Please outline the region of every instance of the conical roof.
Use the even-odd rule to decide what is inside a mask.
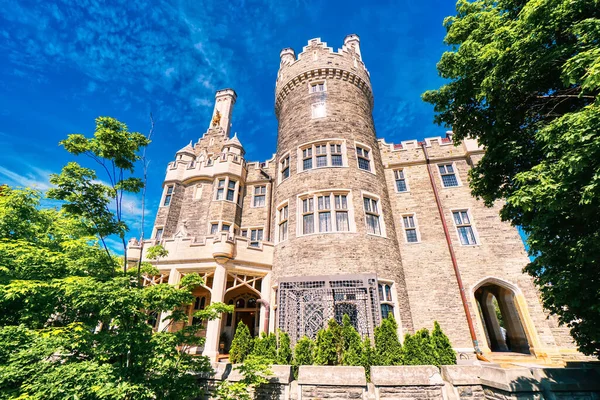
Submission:
[[[190,141],[190,143],[178,151],[177,154],[182,153],[188,153],[192,155],[194,155],[194,150],[192,145],[192,141]]]
[[[224,146],[238,146],[239,148],[243,148],[243,147],[237,136],[237,131],[232,138],[231,138],[226,142],[225,142]]]

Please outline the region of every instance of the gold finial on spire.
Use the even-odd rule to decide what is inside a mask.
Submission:
[[[215,127],[219,125],[221,119],[221,115],[219,111],[217,109],[215,113],[215,114],[212,120],[212,126]]]

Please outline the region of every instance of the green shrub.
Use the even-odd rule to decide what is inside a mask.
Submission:
[[[456,364],[456,353],[453,349],[450,342],[449,338],[444,334],[438,322],[434,320],[434,329],[431,335],[431,343],[434,351],[435,357],[435,365],[439,366],[442,365],[451,365]]]
[[[405,337],[402,354],[402,361],[404,365],[435,365],[436,361],[435,353],[430,339],[429,331],[425,328],[423,328],[415,333],[414,335],[406,334]]]
[[[360,334],[357,331],[351,324],[349,316],[345,314],[342,321],[342,332],[343,344],[341,365],[357,366],[361,364],[362,350],[362,343]]]
[[[314,363],[317,365],[340,365],[343,351],[342,327],[333,319],[328,322],[328,327],[320,330],[317,334],[317,338],[315,346],[315,358]]]
[[[279,345],[277,351],[277,358],[276,363],[282,365],[290,365],[292,361],[292,354],[290,338],[287,332],[282,332],[284,331],[279,330]]]
[[[296,379],[298,375],[298,370],[299,366],[304,365],[314,365],[314,358],[315,346],[314,341],[305,336],[296,343],[294,350],[293,364],[294,370],[294,375]]]
[[[421,365],[436,365],[436,356],[434,348],[432,344],[431,337],[428,329],[424,328],[414,333],[418,341],[418,345],[422,350],[421,355],[422,353]]]
[[[231,346],[229,355],[229,359],[231,363],[239,363],[243,362],[248,355],[252,352],[254,343],[247,325],[240,321],[238,324]]]
[[[375,328],[375,345],[373,361],[373,365],[402,365],[402,346],[399,340],[397,332],[397,324],[392,315],[390,313],[387,318],[383,320],[380,326]]]
[[[374,356],[374,350],[371,344],[370,337],[365,337],[362,344],[362,348],[361,361],[360,365],[364,367],[367,380],[370,381],[370,368],[373,364]]]
[[[277,339],[274,333],[266,334],[264,331],[260,336],[254,339],[254,345],[251,354],[258,357],[262,357],[267,360],[272,364],[276,362],[277,356]]]

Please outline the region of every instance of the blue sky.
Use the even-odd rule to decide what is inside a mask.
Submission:
[[[446,47],[443,43],[445,31],[442,25],[443,17],[454,14],[453,0],[389,1],[295,1],[279,0],[257,1],[75,1],[55,0],[51,1],[2,1],[0,9],[0,140],[0,183],[47,188],[49,174],[60,170],[72,158],[56,143],[70,133],[92,134],[96,116],[112,116],[128,124],[131,130],[148,133],[150,111],[156,119],[154,140],[149,149],[149,226],[154,218],[166,166],[179,148],[202,135],[210,121],[215,90],[230,87],[236,90],[239,98],[234,111],[232,132],[237,132],[246,149],[249,161],[269,159],[275,150],[277,123],[274,113],[274,87],[281,48],[293,47],[298,54],[309,39],[319,37],[336,50],[341,47],[345,36],[353,32],[360,36],[362,55],[371,75],[375,98],[374,117],[378,136],[390,142],[444,135],[445,128],[433,125],[433,107],[420,101],[420,93],[441,86],[435,66]],[[135,235],[140,211],[136,198],[129,198],[126,208]]]

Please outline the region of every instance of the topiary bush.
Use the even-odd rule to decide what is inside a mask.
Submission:
[[[282,365],[290,365],[292,361],[292,354],[290,337],[287,332],[282,331],[278,329],[279,337],[279,343],[277,351],[277,358],[276,363]]]
[[[342,320],[342,327],[341,327],[343,343],[342,356],[341,365],[356,366],[361,365],[362,350],[362,341],[360,335],[351,323],[349,316],[345,313]]]
[[[453,365],[457,363],[456,358],[456,353],[453,349],[450,342],[449,338],[444,334],[438,322],[434,320],[434,329],[431,335],[431,343],[435,356],[435,364],[433,364],[437,366],[444,365]]]
[[[231,363],[242,363],[248,355],[252,353],[254,342],[247,325],[240,321],[237,326],[236,330],[231,346],[229,354],[229,359]]]
[[[318,332],[315,347],[315,358],[314,363],[317,365],[340,365],[343,351],[342,327],[333,319],[331,319],[328,324],[327,328],[322,329]]]
[[[397,332],[397,324],[392,315],[390,314],[383,320],[380,326],[375,328],[375,346],[373,358],[373,365],[380,365],[384,366],[389,365],[402,365],[402,346],[399,340]]]

